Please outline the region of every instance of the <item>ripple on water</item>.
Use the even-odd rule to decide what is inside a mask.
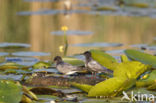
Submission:
[[[0,56],[6,56],[10,54],[6,52],[0,52]]]

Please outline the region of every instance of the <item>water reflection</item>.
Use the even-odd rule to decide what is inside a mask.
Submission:
[[[46,57],[39,57],[42,59],[51,60],[54,56],[59,55],[63,55],[59,50],[59,46],[64,44],[64,36],[50,35],[51,31],[55,31],[60,30],[61,26],[66,25],[71,30],[91,31],[95,34],[91,35],[83,35],[85,36],[74,35],[68,36],[68,40],[69,44],[91,43],[96,42],[118,42],[126,45],[135,44],[140,44],[142,43],[149,44],[154,42],[153,38],[155,37],[156,31],[155,27],[156,23],[156,20],[146,17],[132,17],[124,16],[126,17],[116,16],[117,14],[122,15],[126,15],[124,11],[114,14],[110,11],[102,11],[98,12],[103,14],[99,15],[97,11],[92,11],[92,8],[84,6],[82,6],[86,4],[91,5],[97,4],[93,2],[88,3],[88,1],[78,0],[72,1],[72,10],[79,10],[83,11],[84,10],[92,12],[96,14],[91,15],[88,13],[72,13],[69,15],[64,15],[64,12],[62,13],[51,15],[35,15],[21,16],[16,14],[22,11],[27,11],[34,12],[43,10],[64,10],[64,1],[54,2],[27,2],[16,0],[10,2],[10,0],[4,0],[0,5],[0,17],[2,21],[0,23],[1,28],[0,29],[0,42],[12,42],[27,43],[31,45],[31,47],[27,49],[30,51],[44,52],[48,52],[53,55]],[[73,54],[82,52],[89,49],[89,48],[74,47],[70,46],[68,50],[67,55],[71,55]],[[101,49],[114,50],[114,47],[108,48],[103,48]],[[103,6],[103,0],[97,2]],[[125,47],[123,46],[115,49],[125,49]],[[152,12],[155,16],[155,8]],[[1,49],[1,52],[7,51],[2,49]],[[128,9],[124,8],[125,12]],[[114,16],[109,16],[108,14],[112,15]],[[113,6],[114,4],[109,3]],[[51,12],[53,11],[46,11]],[[150,9],[147,10],[150,11]],[[144,9],[139,9],[142,10]],[[132,11],[127,11],[130,12]]]

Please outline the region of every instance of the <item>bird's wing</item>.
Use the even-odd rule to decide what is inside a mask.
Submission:
[[[73,71],[77,71],[77,67],[67,63],[64,63],[64,68],[65,66],[68,70]]]
[[[88,63],[88,67],[92,69],[94,71],[96,71],[108,73],[112,73],[112,71],[104,67],[97,62],[93,60],[92,61]]]
[[[104,69],[103,68],[100,64],[95,61],[91,60],[93,61],[91,61],[88,63],[88,67],[96,71],[100,70]]]

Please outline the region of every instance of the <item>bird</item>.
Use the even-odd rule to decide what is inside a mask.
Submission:
[[[112,70],[108,69],[100,64],[92,58],[91,52],[89,51],[84,52],[83,54],[85,57],[85,67],[88,68],[89,71],[93,73],[91,74],[94,75],[94,73],[96,77],[96,74],[96,73],[103,72],[107,74],[111,74],[114,72]]]
[[[56,67],[59,72],[65,75],[69,75],[82,71],[82,68],[77,66],[74,66],[68,63],[65,63],[60,56],[56,56],[53,61],[56,63]]]

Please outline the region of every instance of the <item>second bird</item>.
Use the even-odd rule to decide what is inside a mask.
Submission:
[[[90,71],[91,71],[93,75],[94,72],[96,76],[96,73],[103,72],[109,74],[113,73],[113,71],[108,69],[104,67],[92,58],[91,53],[90,51],[87,51],[82,54],[84,55],[86,60],[85,61],[85,65],[89,70]]]
[[[64,62],[60,56],[56,56],[54,59],[55,64],[56,62],[56,67],[59,72],[64,74],[67,75],[73,74],[77,72],[78,72],[82,71],[80,69],[82,68],[75,66],[74,66],[70,64]]]

